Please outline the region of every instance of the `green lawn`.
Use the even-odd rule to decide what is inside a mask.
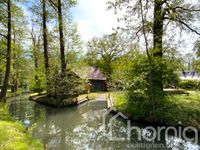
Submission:
[[[168,96],[166,97],[165,106],[162,106],[162,103],[161,104],[162,108],[161,106],[160,111],[157,112],[163,111],[163,116],[158,117],[161,121],[164,117],[163,122],[168,122],[172,124],[177,124],[178,121],[181,121],[182,124],[186,126],[194,126],[200,129],[200,91],[188,91],[189,93],[189,95],[185,95],[179,94],[181,95]]]
[[[108,93],[106,92],[92,92],[88,94],[82,94],[78,96],[78,100],[80,100],[86,98],[87,98],[88,95],[89,100],[93,100],[98,99],[96,98],[103,96],[101,97],[106,97],[107,99]]]
[[[13,120],[12,119],[6,110],[6,109],[5,105],[0,103],[0,149],[3,150],[42,150],[43,148],[42,144],[38,141],[33,139],[30,135],[21,124]]]
[[[184,126],[193,126],[199,129],[200,131],[200,91],[188,91],[189,95],[182,94],[170,95],[166,96],[164,100],[158,102],[157,104],[156,115],[157,121],[165,124],[172,125],[177,125],[180,123]],[[138,118],[137,117],[138,113],[139,112],[135,112],[135,110],[139,111],[137,110],[139,109],[134,109],[134,106],[128,107],[127,105],[127,101],[126,94],[122,92],[114,92],[110,94],[113,98],[114,102],[114,107],[115,107],[120,111],[121,111],[129,116]],[[141,118],[145,120],[149,116],[143,118]],[[140,119],[139,116],[138,119]]]

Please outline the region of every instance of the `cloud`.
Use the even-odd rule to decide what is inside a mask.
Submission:
[[[118,25],[117,18],[112,11],[107,10],[106,0],[79,0],[79,2],[77,6],[73,8],[72,9],[71,11],[75,22],[77,22],[79,31],[83,40],[86,41],[90,40],[93,37],[99,37],[105,34],[108,34],[112,32],[113,31],[112,28],[116,28]]]
[[[112,28],[115,28],[124,24],[122,23],[118,23],[117,18],[116,14],[115,16],[112,10],[107,10],[107,6],[108,7],[106,3],[108,0],[79,0],[77,6],[71,9],[74,21],[77,22],[78,26],[79,32],[83,41],[87,41],[94,37],[101,37],[102,35],[112,33]],[[192,46],[193,48],[193,43],[197,37],[197,36],[191,33],[190,34],[186,33],[181,34],[181,38],[179,34],[174,35],[178,50],[182,53],[186,53],[191,52]],[[192,0],[187,1],[191,3]],[[183,41],[180,43],[179,39]],[[198,0],[194,0],[193,3],[194,1],[196,2]]]

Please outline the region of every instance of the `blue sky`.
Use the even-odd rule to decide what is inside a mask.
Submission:
[[[103,35],[104,34],[108,34],[112,32],[113,31],[112,28],[116,28],[118,24],[117,19],[118,18],[114,15],[113,11],[107,11],[107,7],[106,2],[108,0],[79,0],[77,6],[71,9],[72,14],[73,16],[73,20],[78,24],[78,28],[81,36],[84,41],[88,41],[90,39],[95,36],[98,37]]]

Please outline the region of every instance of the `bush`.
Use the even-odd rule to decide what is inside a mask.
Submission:
[[[82,89],[82,80],[78,77],[72,72],[68,70],[64,76],[61,72],[56,71],[50,78],[50,80],[48,88],[48,94],[54,97],[65,98],[70,98],[78,96]]]
[[[134,115],[132,116],[136,119],[146,118],[144,117],[151,116],[148,114],[151,114],[151,109],[149,109],[151,106],[149,99],[149,78],[150,66],[146,57],[146,56],[141,54],[135,59],[133,65],[132,63],[132,68],[129,73],[127,78],[128,80],[127,85],[126,83],[127,97],[127,108],[126,108],[129,114]]]
[[[179,83],[179,87],[183,89],[191,90],[195,90],[200,88],[200,86],[199,81],[195,80],[181,80]]]

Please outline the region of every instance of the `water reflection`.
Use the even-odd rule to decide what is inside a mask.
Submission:
[[[131,141],[109,141],[109,134],[108,130],[111,125],[108,120],[114,115],[109,114],[106,119],[106,123],[108,127],[105,131],[102,125],[102,116],[107,112],[106,107],[106,101],[95,101],[88,103],[83,104],[77,107],[63,108],[55,108],[35,103],[28,100],[28,95],[23,96],[10,99],[8,101],[9,110],[14,118],[24,123],[28,121],[31,124],[29,129],[34,137],[42,141],[45,146],[50,150],[94,150],[92,149],[99,150],[137,150],[141,149],[156,150],[165,150],[164,146],[168,145],[173,150],[184,149],[195,150],[200,149],[199,146],[192,143],[186,142],[179,138],[174,137],[173,135],[166,139],[162,136],[160,142],[154,141],[149,142],[143,139],[142,141],[138,141],[138,133],[134,129],[131,133]],[[120,137],[127,137],[127,133],[126,130],[127,126],[127,122],[121,118],[119,118],[113,122],[112,121],[113,133],[112,131],[113,136]],[[132,126],[137,126],[142,130],[143,136],[152,136],[152,132],[148,131],[144,129],[148,124],[142,124],[135,122],[131,122]],[[157,146],[152,148],[152,145]]]

